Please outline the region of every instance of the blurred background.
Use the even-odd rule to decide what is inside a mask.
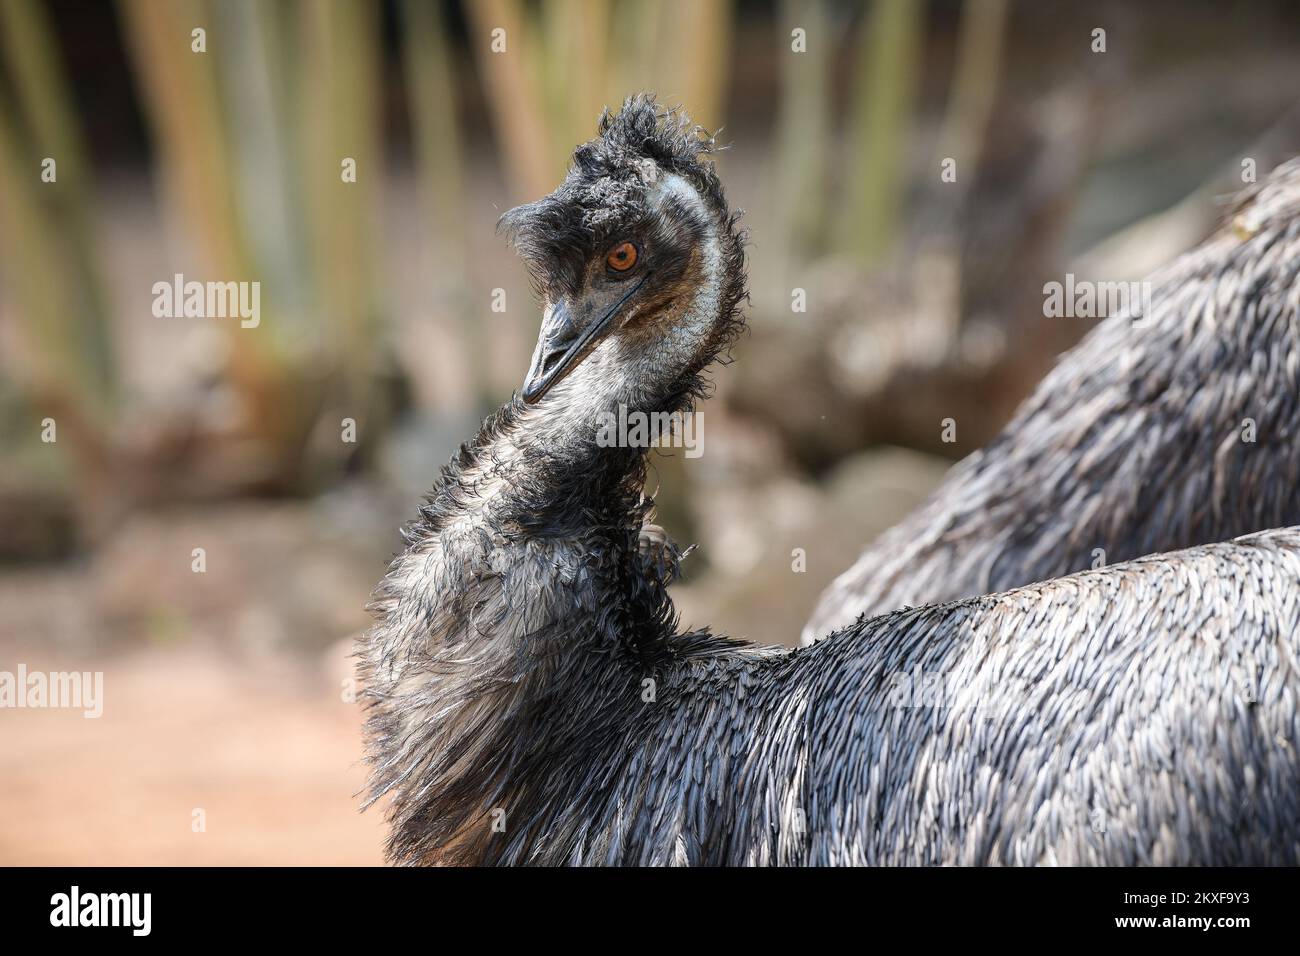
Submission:
[[[0,710],[0,863],[379,863],[382,819],[355,811],[363,773],[348,645],[367,623],[364,606],[417,503],[457,445],[522,382],[540,318],[524,272],[493,227],[502,211],[550,191],[605,105],[647,88],[721,134],[720,174],[752,233],[750,326],[707,409],[703,457],[656,454],[651,482],[663,523],[680,543],[699,542],[675,595],[685,622],[764,642],[793,644],[818,593],[872,537],[919,503],[953,461],[987,441],[1088,321],[1043,317],[1043,283],[1065,279],[1135,280],[1205,236],[1251,159],[1260,176],[1300,149],[1300,7],[1290,0],[1044,3],[1027,0],[385,0],[0,0],[0,669],[103,671],[105,711]],[[260,320],[155,317],[154,285],[186,281],[260,282]],[[956,442],[941,440],[945,417],[958,419]]]

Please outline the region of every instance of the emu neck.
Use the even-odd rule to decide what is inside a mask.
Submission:
[[[395,561],[376,597],[379,620],[368,641],[362,667],[371,701],[372,799],[390,796],[390,856],[407,861],[479,861],[493,845],[493,811],[514,812],[531,800],[526,791],[539,782],[523,768],[539,763],[559,767],[572,758],[574,727],[600,737],[600,720],[625,720],[628,708],[610,708],[608,719],[598,716],[589,702],[593,693],[635,695],[642,662],[660,655],[672,632],[672,609],[663,586],[639,565],[638,535],[649,504],[642,499],[645,449],[599,446],[594,414],[612,398],[571,386],[535,407],[512,401],[495,414],[447,468],[415,525],[407,531],[409,549]]]

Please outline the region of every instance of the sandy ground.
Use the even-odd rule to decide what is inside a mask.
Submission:
[[[105,710],[99,719],[86,719],[80,711],[21,709],[0,712],[0,864],[133,865],[380,864],[383,821],[378,812],[359,813],[355,794],[362,784],[358,706],[343,701],[342,679],[348,668],[340,645],[311,677],[297,661],[271,658],[240,662],[201,650],[150,651],[96,661],[21,655],[30,670],[103,669]],[[205,830],[194,832],[195,810],[203,810]]]

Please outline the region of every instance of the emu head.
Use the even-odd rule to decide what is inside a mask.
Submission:
[[[531,275],[544,306],[542,328],[522,392],[525,403],[536,404],[566,378],[568,391],[595,390],[637,402],[667,402],[695,389],[699,372],[727,347],[742,327],[737,308],[745,293],[743,242],[711,162],[703,158],[714,150],[714,141],[679,111],[658,109],[651,94],[629,97],[618,114],[603,113],[596,138],[578,147],[563,183],[549,196],[510,211],[501,219]]]

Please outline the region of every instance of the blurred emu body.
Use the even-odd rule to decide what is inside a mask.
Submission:
[[[1294,159],[1240,198],[1224,226],[1206,242],[1151,278],[1152,312],[1135,325],[1133,310],[1111,316],[1059,362],[996,440],[958,464],[924,506],[876,541],[825,592],[802,634],[806,644],[865,615],[1007,589],[1097,566],[1300,523],[1300,167]]]
[[[1177,863],[1297,862],[1300,858],[1300,782],[1296,701],[1300,691],[1300,530],[1290,529],[1081,574],[1021,590],[861,621],[807,650],[772,652],[701,632],[680,633],[667,591],[677,552],[647,520],[645,448],[599,446],[595,422],[616,405],[642,411],[689,410],[707,388],[702,373],[739,332],[744,280],[741,240],[701,138],[683,119],[635,96],[582,148],[559,190],[505,218],[547,304],[542,331],[522,395],[503,406],[447,466],[376,596],[377,621],[358,649],[367,696],[371,799],[388,803],[390,860],[402,863],[692,864]]]

